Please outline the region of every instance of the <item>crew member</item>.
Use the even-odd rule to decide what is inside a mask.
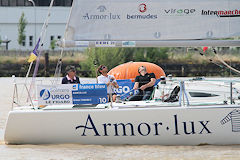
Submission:
[[[153,88],[156,81],[155,74],[153,73],[147,73],[146,67],[144,66],[142,66],[138,68],[138,71],[140,75],[135,78],[134,90],[138,90],[138,93],[129,98],[129,101],[133,101],[148,100],[150,97],[153,91]]]
[[[63,84],[75,84],[79,83],[80,84],[79,76],[78,78],[76,75],[76,70],[74,66],[67,66],[66,68],[66,72],[67,74],[64,78],[63,76],[62,83]]]
[[[107,85],[107,89],[108,99],[110,102],[110,96],[112,96],[113,103],[114,102],[115,102],[117,95],[114,90],[114,88],[119,88],[119,87],[115,78],[113,75],[108,75],[108,70],[107,66],[103,65],[101,65],[98,67],[98,71],[101,75],[97,77],[98,83],[106,84]]]

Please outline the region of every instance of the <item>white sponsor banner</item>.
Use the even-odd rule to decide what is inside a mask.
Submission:
[[[136,41],[147,41],[172,40],[205,39],[224,38],[236,36],[240,36],[240,5],[239,0],[203,0],[199,1],[187,0],[162,0],[150,0],[146,1],[138,0],[74,0],[71,14],[66,36],[66,41]]]
[[[38,86],[38,104],[41,105],[52,105],[77,104],[92,104],[107,103],[107,86],[104,84],[61,84],[59,85],[42,85]]]
[[[37,86],[38,104],[41,105],[52,105],[69,104],[73,104],[72,97],[72,90],[77,90],[77,86],[76,84],[74,85],[41,85]]]

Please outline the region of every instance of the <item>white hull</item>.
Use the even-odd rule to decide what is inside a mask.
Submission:
[[[156,107],[136,108],[104,109],[87,109],[65,110],[28,110],[10,111],[5,132],[5,142],[9,144],[44,144],[69,143],[92,144],[148,144],[171,145],[189,145],[210,144],[217,145],[240,144],[240,106],[236,105],[221,105],[215,106],[171,107]],[[123,126],[125,124],[125,130]]]

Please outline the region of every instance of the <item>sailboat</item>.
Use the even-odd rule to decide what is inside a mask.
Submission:
[[[212,93],[206,93],[195,89],[196,83],[190,83],[179,81],[167,85],[172,89],[178,84],[180,88],[177,101],[165,102],[158,100],[157,91],[165,87],[157,86],[155,99],[148,101],[112,103],[106,103],[106,86],[97,84],[85,85],[64,85],[38,86],[38,104],[29,106],[17,107],[9,113],[4,136],[6,144],[39,144],[62,143],[99,144],[149,144],[172,145],[191,145],[210,144],[217,145],[240,144],[240,105],[238,101],[238,89],[233,87],[236,82],[227,82],[229,87],[228,94],[222,94],[220,100],[215,103],[206,103],[205,99],[199,99],[192,105],[188,97],[192,95],[205,96],[217,99],[217,94],[226,91],[225,86],[211,82],[209,87],[205,86]],[[184,0],[180,2],[176,0],[155,0],[143,1],[111,0],[75,0],[73,2],[64,38],[60,45],[64,47],[159,47],[163,46],[172,47],[194,47],[211,46],[215,47],[240,46],[240,40],[228,39],[240,36],[240,4],[238,0],[204,0],[198,1]],[[95,93],[93,97],[83,97],[86,92]],[[82,101],[90,103],[82,105]]]

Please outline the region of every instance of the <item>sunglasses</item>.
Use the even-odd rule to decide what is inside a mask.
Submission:
[[[106,69],[106,66],[102,66],[101,69],[102,71],[105,67]]]

